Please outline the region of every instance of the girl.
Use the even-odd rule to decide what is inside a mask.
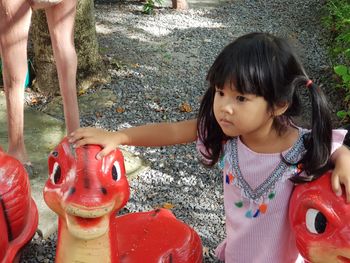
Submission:
[[[332,132],[330,115],[325,98],[320,88],[309,80],[302,66],[286,41],[265,33],[252,33],[239,38],[224,48],[211,67],[207,76],[209,86],[201,103],[198,119],[173,123],[163,123],[141,126],[114,132],[109,132],[92,128],[79,129],[71,134],[70,140],[77,147],[86,144],[99,144],[104,148],[96,158],[101,158],[119,145],[160,146],[191,142],[197,139],[197,147],[204,163],[210,166],[218,163],[223,171],[224,197],[227,237],[215,250],[218,258],[227,262],[295,262],[298,254],[288,220],[288,203],[294,184],[287,179],[291,178],[295,181],[306,181],[314,179],[330,168],[331,162],[336,166],[333,173],[332,183],[335,193],[341,194],[340,182],[344,184],[348,194],[350,189],[350,155],[348,150],[341,145],[346,132],[339,130]],[[297,93],[298,88],[310,90],[312,104],[312,128],[310,132],[293,124],[292,117],[297,116],[301,107]]]

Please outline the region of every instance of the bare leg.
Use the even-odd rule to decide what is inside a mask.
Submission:
[[[26,0],[0,0],[0,47],[3,66],[3,78],[6,96],[7,112],[8,138],[8,153],[12,155],[23,163],[28,161],[28,159],[24,143],[24,136],[23,132],[24,122],[24,86],[27,69],[27,44],[31,15],[31,8]]]
[[[60,89],[63,101],[65,120],[68,134],[80,127],[79,120],[79,113],[77,100],[76,87],[77,56],[75,51],[74,42],[74,24],[77,0],[64,0],[59,4],[45,10],[46,13],[50,34],[54,55],[56,62]]]

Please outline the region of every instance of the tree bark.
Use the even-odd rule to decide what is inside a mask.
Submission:
[[[86,89],[98,83],[102,83],[108,81],[105,66],[99,53],[95,24],[95,16],[93,0],[78,0],[77,11],[75,21],[75,46],[78,58],[77,85],[78,90]],[[51,45],[51,41],[44,10],[38,10],[33,13],[32,21],[31,38],[33,45],[33,60],[36,78],[34,85],[34,89],[39,91],[48,96],[59,94],[59,89],[57,73]]]
[[[172,8],[178,10],[187,10],[188,8],[188,4],[186,0],[172,0]]]

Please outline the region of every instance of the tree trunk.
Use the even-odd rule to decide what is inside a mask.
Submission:
[[[187,10],[188,8],[188,4],[186,0],[172,0],[172,8],[178,10]]]
[[[106,82],[108,79],[106,72],[105,66],[99,53],[95,24],[95,17],[93,0],[78,0],[77,12],[75,20],[75,46],[78,58],[77,83],[77,90],[86,89],[97,83]],[[33,44],[34,66],[36,78],[34,89],[39,91],[46,95],[52,95],[59,94],[59,89],[57,73],[51,45],[51,41],[44,10],[33,11],[31,37]]]

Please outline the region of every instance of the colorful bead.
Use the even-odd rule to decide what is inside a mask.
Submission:
[[[251,210],[248,210],[245,215],[247,218],[252,218],[253,217],[252,212]]]
[[[219,169],[223,170],[224,168],[225,162],[224,161],[224,157],[223,155],[220,159],[219,163],[218,164]]]
[[[254,218],[258,217],[258,216],[260,212],[260,210],[258,208],[257,210],[253,216]]]
[[[267,205],[264,203],[262,203],[259,207],[259,211],[264,214],[267,210]]]
[[[275,196],[275,192],[271,192],[268,196],[268,197],[270,200],[274,198]]]
[[[229,179],[229,182],[232,183],[232,182],[234,178],[235,177],[231,174],[233,173],[229,173],[228,175]]]
[[[243,202],[241,201],[237,201],[239,202],[235,202],[235,206],[239,208],[242,208],[243,206]]]
[[[297,174],[300,174],[303,170],[303,166],[300,162],[297,166]]]

